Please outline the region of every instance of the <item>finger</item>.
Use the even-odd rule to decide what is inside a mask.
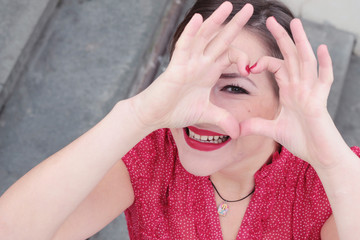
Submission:
[[[299,57],[300,67],[301,79],[304,80],[312,80],[317,78],[317,61],[310,43],[307,37],[302,24],[300,20],[298,19],[293,19],[290,25],[294,39],[296,47]]]
[[[289,78],[287,70],[285,66],[284,60],[279,59],[274,57],[264,56],[259,59],[250,69],[251,69],[251,73],[256,74],[263,73],[261,72],[268,71],[275,75],[276,80],[279,85],[283,83],[288,81],[287,79]]]
[[[229,2],[227,1],[223,3],[211,14],[211,16],[206,19],[199,32],[199,36],[200,36],[208,41],[209,41],[209,38],[213,36],[220,28],[225,21],[231,13],[233,9],[233,5]]]
[[[317,52],[318,57],[319,61],[319,81],[324,83],[328,83],[331,85],[334,79],[333,72],[332,62],[328,49],[326,45],[320,45]]]
[[[230,114],[229,112],[222,108],[215,106],[217,105],[210,104],[207,110],[202,117],[202,122],[207,123],[213,124],[219,127],[224,130],[226,134],[230,136],[233,139],[237,139],[239,136],[239,124],[235,117]]]
[[[190,53],[191,47],[194,41],[194,38],[199,30],[203,22],[203,19],[201,15],[196,13],[193,16],[189,22],[184,29],[181,35],[176,43],[175,48],[173,55],[173,59],[177,59],[181,61],[183,61],[181,59],[185,60],[188,59]]]
[[[276,134],[275,129],[275,121],[273,120],[268,120],[260,118],[250,118],[240,123],[240,132],[241,130],[240,136],[259,135],[269,137],[273,139],[275,139]]]
[[[204,51],[204,55],[208,55],[215,59],[222,55],[226,49],[227,49],[244,26],[248,21],[252,15],[254,10],[252,4],[246,4],[232,19],[229,23],[225,25],[223,29],[216,35],[206,47]]]
[[[274,37],[277,43],[286,63],[289,73],[292,77],[287,80],[292,81],[299,81],[299,66],[298,59],[297,50],[294,43],[285,29],[278,23],[274,17],[269,17],[271,18],[268,18],[266,23],[267,27],[271,33]]]
[[[250,68],[249,65],[250,61],[248,55],[239,49],[234,47],[229,47],[228,51],[227,51],[216,61],[219,62],[223,71],[225,69],[228,67],[233,64],[236,64],[239,72],[241,76],[248,76],[250,72]]]
[[[193,16],[185,27],[176,44],[176,48],[183,50],[187,50],[190,45],[191,47],[191,43],[196,34],[199,30],[203,22],[203,19],[201,15],[197,13],[193,15]]]
[[[218,32],[222,25],[231,13],[233,8],[233,6],[230,2],[226,1],[220,5],[204,22],[199,31],[195,43],[194,41],[193,52],[196,54],[203,54],[204,50],[207,45],[211,40],[216,33]]]

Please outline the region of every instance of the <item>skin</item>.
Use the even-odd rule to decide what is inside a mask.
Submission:
[[[209,158],[210,167],[201,169],[186,158],[182,160],[189,170],[205,174],[210,173],[219,186],[229,183],[229,194],[239,195],[248,187],[252,187],[251,178],[256,165],[265,162],[277,141],[295,155],[309,162],[317,172],[323,184],[333,210],[333,215],[326,223],[322,231],[324,238],[332,234],[333,228],[338,229],[339,239],[356,239],[360,234],[357,224],[360,213],[360,161],[344,142],[327,111],[326,102],[333,78],[331,60],[325,45],[318,48],[319,71],[314,54],[298,19],[292,20],[291,27],[295,40],[295,45],[283,28],[273,19],[267,19],[267,27],[275,38],[284,56],[284,60],[263,56],[264,52],[249,52],[236,42],[236,36],[249,34],[241,30],[252,14],[254,8],[248,3],[227,25],[222,25],[232,9],[230,2],[224,2],[205,22],[197,13],[186,27],[177,44],[171,61],[166,71],[145,90],[133,98],[120,101],[109,114],[92,129],[33,169],[8,189],[0,199],[0,239],[78,239],[89,237],[104,226],[125,209],[132,204],[134,196],[128,173],[120,158],[149,133],[160,128],[178,129],[193,125],[225,133],[231,137],[230,153],[224,164]],[[235,96],[219,90],[221,73],[236,70],[231,68],[234,64],[241,75],[247,77],[246,66],[252,61],[258,63],[249,76],[264,92],[254,96]],[[279,101],[274,106],[258,105],[251,99],[264,97],[271,93],[270,89],[265,86],[268,82],[262,74],[267,71],[273,72],[280,89]],[[263,142],[264,158],[254,153],[253,149]],[[249,174],[235,174],[230,169],[231,165],[242,171],[249,170]],[[239,225],[233,224],[231,230],[225,229],[224,236],[229,232],[235,232]],[[233,107],[233,101],[243,106],[241,110]],[[249,164],[253,156],[255,164]],[[267,102],[275,99],[269,96]],[[246,202],[242,208],[246,210]],[[267,108],[265,112],[258,111]],[[233,43],[237,48],[231,47]]]
[[[247,195],[254,188],[254,175],[259,168],[266,162],[276,149],[277,143],[271,138],[263,136],[246,136],[233,139],[223,147],[217,150],[208,152],[199,151],[190,147],[185,140],[182,127],[171,130],[177,146],[181,163],[187,171],[196,175],[200,175],[204,176],[211,175],[211,179],[218,187],[225,198],[230,199],[237,199],[241,196]],[[278,114],[280,110],[279,100],[272,83],[273,79],[265,71],[258,74],[250,74],[246,73],[245,77],[241,76],[237,64],[232,64],[222,73],[237,77],[220,77],[211,90],[210,97],[211,103],[227,111],[234,117],[239,125],[243,120],[259,117],[266,119],[274,119]],[[253,63],[262,57],[268,55],[266,48],[257,36],[243,29],[236,37],[230,47],[242,52],[243,63]],[[244,201],[231,205],[231,209],[226,218],[220,218],[220,223],[223,234],[223,239],[235,239],[247,207],[251,198],[249,198]],[[224,131],[215,125],[207,124],[197,124],[195,127],[225,134]],[[215,194],[217,206],[223,201]],[[239,89],[235,86],[242,87]]]
[[[270,138],[262,136],[246,136],[233,139],[223,147],[217,150],[207,152],[199,151],[188,146],[184,137],[182,128],[171,129],[179,151],[180,161],[187,171],[196,175],[207,176],[219,171],[226,172],[229,177],[233,178],[243,172],[250,172],[252,173],[260,168],[275,150],[276,144],[274,140]],[[210,102],[216,106],[225,110],[235,118],[238,124],[247,119],[258,117],[269,119],[274,119],[279,112],[279,102],[275,92],[272,86],[272,80],[269,75],[265,72],[258,74],[250,74],[246,73],[246,78],[241,75],[236,64],[233,64],[222,72],[226,74],[238,75],[236,77],[226,78],[220,77],[211,90],[210,95]],[[254,62],[263,56],[268,55],[263,45],[258,38],[246,30],[242,30],[236,37],[232,43],[232,48],[243,52],[244,62]],[[224,130],[213,124],[196,124],[195,127],[212,131],[227,135]],[[240,85],[241,89],[235,87]]]

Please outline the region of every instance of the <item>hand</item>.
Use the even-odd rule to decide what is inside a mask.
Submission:
[[[253,119],[249,119],[241,123],[241,136],[249,135],[253,134],[271,137],[285,147],[295,155],[305,160],[309,161],[312,165],[325,166],[330,164],[322,154],[332,147],[336,147],[336,141],[342,140],[327,110],[327,100],[333,80],[333,72],[331,59],[326,46],[322,44],[318,49],[317,53],[319,64],[319,73],[317,69],[317,61],[303,28],[300,19],[294,19],[291,23],[291,29],[295,42],[293,42],[283,27],[273,18],[267,19],[267,27],[275,38],[282,53],[284,60],[277,59],[272,57],[264,57],[259,60],[256,66],[252,69],[252,73],[259,73],[267,70],[274,74],[279,87],[279,95],[281,107],[280,113],[275,120],[266,120],[257,118]]]
[[[134,111],[145,125],[150,125],[160,128],[166,127],[171,128],[180,128],[199,123],[207,123],[216,125],[225,131],[225,133],[234,138],[238,137],[239,133],[239,124],[234,117],[230,115],[227,111],[216,106],[210,102],[210,93],[212,88],[218,80],[223,71],[232,64],[237,64],[240,73],[246,76],[249,74],[246,70],[246,66],[250,63],[247,55],[234,48],[229,46],[252,15],[253,11],[252,5],[248,4],[238,13],[234,17],[230,22],[223,27],[223,23],[232,11],[232,4],[228,2],[224,2],[204,23],[200,14],[195,14],[185,28],[176,45],[172,58],[166,71],[157,79],[143,92],[134,98]]]

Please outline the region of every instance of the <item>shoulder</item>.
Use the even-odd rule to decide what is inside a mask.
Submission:
[[[300,198],[301,200],[305,200],[305,198],[313,203],[319,201],[323,201],[328,202],[327,197],[324,189],[320,179],[315,170],[309,163],[295,156],[290,152],[287,149],[283,148],[281,152],[279,157],[282,164],[281,168],[284,179],[287,183],[287,186],[292,187],[295,192],[296,190],[296,198]]]
[[[298,158],[289,152],[286,148],[282,148],[280,153],[275,153],[270,164],[264,166],[255,176],[255,180],[259,186],[271,195],[273,195],[274,201],[281,205],[291,204],[293,210],[307,210],[316,211],[316,205],[322,205],[327,213],[331,213],[330,205],[321,181],[313,167],[308,163]]]
[[[356,146],[352,146],[354,147],[351,147],[351,149],[359,158],[360,156],[360,147]]]
[[[147,136],[143,139],[136,145],[122,158],[124,162],[127,167],[131,167],[131,165],[135,164],[139,161],[144,162],[149,162],[149,160],[155,160],[161,157],[166,157],[164,156],[174,154],[176,146],[173,140],[171,133],[169,129],[160,129],[153,132]]]
[[[332,215],[332,210],[329,201],[322,183],[314,168],[309,163],[298,158],[285,149],[284,148],[282,154],[284,158],[283,173],[285,183],[284,183],[286,195],[284,198],[291,202],[292,210],[292,216],[293,232],[294,236],[305,236],[316,239],[320,234],[321,229],[325,222]]]
[[[177,151],[176,146],[169,129],[160,129],[153,132],[146,137],[142,140],[129,151],[122,159],[129,173],[132,184],[135,189],[137,185],[142,185],[144,181],[151,181],[158,178],[160,173],[164,173],[163,174],[171,172],[170,170],[174,164],[177,155]]]
[[[255,176],[260,182],[262,178],[263,179],[272,179],[273,184],[279,187],[291,188],[298,187],[304,187],[310,184],[318,183],[319,179],[315,171],[310,164],[295,156],[289,151],[286,148],[282,147],[281,151],[273,154],[270,164],[264,165]],[[264,181],[266,182],[270,180]]]

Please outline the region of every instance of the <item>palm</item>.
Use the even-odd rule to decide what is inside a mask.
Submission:
[[[145,104],[135,104],[135,110],[144,122],[150,125],[155,125],[159,128],[165,127],[172,128],[179,128],[199,123],[207,123],[216,125],[223,129],[227,134],[234,138],[238,137],[239,133],[239,126],[235,118],[225,110],[213,105],[210,101],[210,93],[212,88],[219,78],[224,69],[233,64],[237,64],[244,75],[249,74],[245,68],[249,61],[247,56],[241,52],[230,47],[231,43],[252,15],[253,11],[253,7],[248,3],[224,28],[222,24],[232,11],[232,6],[229,2],[225,2],[203,23],[201,15],[195,15],[184,30],[178,41],[170,63],[165,72],[150,86],[143,92],[139,96],[140,102]]]
[[[327,50],[324,46],[319,47],[318,54],[320,68],[318,73],[316,60],[299,20],[293,21],[291,25],[295,41],[295,45],[288,35],[283,33],[286,31],[274,20],[268,20],[268,27],[274,36],[285,58],[281,60],[270,57],[265,57],[259,60],[258,65],[252,72],[257,73],[267,70],[275,74],[275,77],[279,87],[279,93],[281,110],[276,119],[272,120],[256,119],[250,119],[243,122],[241,127],[243,135],[258,134],[271,137],[285,147],[290,150],[293,154],[306,160],[313,158],[314,146],[327,148],[324,144],[324,139],[331,137],[326,134],[327,130],[333,124],[326,108],[326,104],[332,81],[332,71],[331,60]]]

